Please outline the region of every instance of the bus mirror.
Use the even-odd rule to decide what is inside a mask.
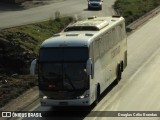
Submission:
[[[86,68],[87,75],[92,75],[92,61],[90,57],[87,61]]]
[[[30,68],[30,73],[31,75],[35,75],[36,68],[37,60],[38,59],[34,59],[31,63]]]

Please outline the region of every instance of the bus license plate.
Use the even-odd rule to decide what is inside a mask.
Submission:
[[[68,102],[59,102],[59,105],[68,105]]]

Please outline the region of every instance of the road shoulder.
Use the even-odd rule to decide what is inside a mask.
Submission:
[[[0,109],[0,111],[23,111],[24,107],[25,108],[32,103],[37,100],[39,96],[38,87],[34,87],[30,89],[25,92],[21,95],[15,99],[12,100],[3,107]]]

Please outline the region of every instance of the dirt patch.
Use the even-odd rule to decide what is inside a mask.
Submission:
[[[22,3],[21,2],[21,6],[24,6],[22,7],[26,9],[36,7],[44,5],[50,4],[51,2],[47,0],[48,1],[40,0],[35,0],[31,1],[26,1]],[[55,0],[53,0],[53,1],[54,1]]]
[[[15,11],[28,9],[41,6],[50,4],[54,4],[54,3],[66,1],[67,0],[26,0],[25,2],[25,0],[22,2],[20,2],[16,4],[12,4],[1,2],[0,3],[0,12],[6,11],[4,12],[9,11]]]
[[[13,74],[12,76],[4,75],[0,75],[0,108],[10,101],[10,100],[15,98],[20,95],[24,92],[30,88],[35,86],[36,84],[37,86],[37,77],[35,76],[23,75]]]
[[[66,1],[67,0],[45,0],[47,1],[43,0],[34,0],[30,1],[26,1],[21,4],[24,8],[31,8],[40,6],[49,4],[53,4],[54,3]]]
[[[33,102],[30,101],[34,101],[37,100],[38,96],[39,96],[38,87],[34,87],[26,91],[21,95],[15,99],[14,99],[5,105],[4,107],[0,108],[1,111],[20,111],[25,107],[26,107]]]
[[[33,38],[25,33],[21,32],[12,32],[7,30],[3,30],[5,31],[0,32],[0,73],[4,73],[11,74],[18,73],[22,74],[29,73],[28,67],[31,61],[34,57],[35,55],[32,51],[32,49],[29,50],[24,43],[28,43],[36,45],[37,43],[37,41]],[[22,40],[24,41],[20,41],[20,39]],[[19,39],[16,39],[17,38]]]

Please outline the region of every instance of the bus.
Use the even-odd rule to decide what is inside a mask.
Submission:
[[[31,75],[35,74],[36,65],[38,64],[38,79],[40,95],[40,101],[42,106],[89,106],[94,103],[98,103],[100,96],[109,85],[114,81],[117,83],[120,81],[123,70],[127,67],[127,41],[125,27],[125,22],[124,18],[119,16],[97,17],[94,16],[84,20],[73,23],[67,27],[61,32],[54,35],[50,38],[46,40],[41,44],[38,58],[32,61],[30,68]]]

